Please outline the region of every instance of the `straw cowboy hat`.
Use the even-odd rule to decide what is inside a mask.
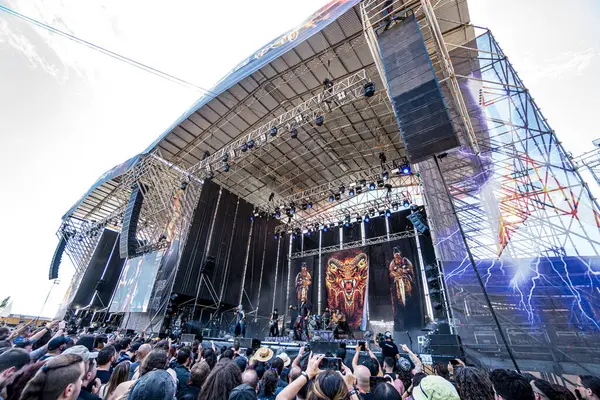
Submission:
[[[268,362],[273,356],[273,350],[267,347],[260,347],[255,353],[253,358],[258,361],[263,362]]]
[[[290,357],[285,352],[280,354],[277,357],[283,360],[284,362],[284,366],[287,367],[290,365],[291,361]]]

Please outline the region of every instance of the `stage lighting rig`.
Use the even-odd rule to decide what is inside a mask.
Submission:
[[[406,163],[404,163],[399,167],[398,174],[407,175],[411,174],[411,168],[410,164]]]
[[[386,170],[382,172],[382,177],[384,181],[388,181],[389,179],[389,172]]]
[[[348,194],[351,198],[352,197],[355,195],[355,192],[353,188],[350,188],[348,192]]]
[[[225,152],[222,156],[222,162],[225,163],[228,161],[229,157],[228,153]]]
[[[342,184],[339,188],[339,193],[342,194],[345,192],[345,186],[343,185]]]
[[[247,145],[248,149],[253,149],[255,145],[255,141],[253,139],[249,139],[251,140],[248,140]]]
[[[393,202],[395,203],[392,203],[392,208],[395,212],[396,211],[399,209],[399,204],[397,202]]]
[[[279,239],[279,235],[278,234],[274,234],[274,240],[278,240]]]
[[[280,208],[276,208],[274,212],[274,218],[279,219],[281,218]]]
[[[271,192],[269,196],[269,197],[268,201],[271,202],[274,200],[274,196],[275,196],[274,192]]]
[[[247,152],[248,148],[247,144],[245,143],[243,143],[240,148],[243,153]]]
[[[296,139],[298,136],[298,130],[296,128],[292,128],[290,131],[290,136],[292,139]]]
[[[374,182],[372,182],[370,183],[369,184],[369,190],[373,191],[374,189],[375,191],[376,185]]]
[[[403,198],[403,205],[405,208],[409,208],[410,206],[410,202],[409,200],[405,198],[404,200]]]
[[[318,115],[315,120],[315,124],[320,127],[321,126],[324,124],[324,117],[322,115]]]
[[[380,210],[378,213],[379,216],[384,216],[386,214],[384,210]]]
[[[382,178],[381,180],[379,180],[377,181],[377,185],[379,188],[383,188],[384,186],[384,182]]]
[[[272,127],[269,132],[269,133],[271,137],[275,137],[276,136],[278,132],[278,128],[276,127]]]
[[[228,172],[230,169],[230,165],[228,163],[224,163],[223,166],[223,170],[224,172]]]
[[[182,190],[186,190],[187,186],[188,186],[188,182],[185,181],[181,183],[180,189]]]
[[[336,193],[335,196],[335,200],[338,201],[342,198],[341,197],[340,193]]]
[[[357,223],[362,223],[363,221],[363,219],[361,215],[359,213],[356,218]]]
[[[329,197],[329,202],[332,203],[335,201],[335,197],[332,193]]]
[[[313,205],[313,204],[310,200],[307,204],[307,208],[310,209],[312,209]]]
[[[367,223],[369,223],[370,222],[370,218],[369,214],[365,214],[364,218],[364,222]]]
[[[390,210],[388,209],[386,209],[385,212],[385,216],[389,218],[389,216],[390,218],[392,214]]]

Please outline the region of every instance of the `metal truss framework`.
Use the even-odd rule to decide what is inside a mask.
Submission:
[[[586,332],[587,352],[594,353],[598,342],[598,320],[594,312],[582,305],[598,303],[594,290],[600,273],[587,263],[586,286],[572,284],[567,262],[563,274],[545,276],[537,267],[541,260],[560,259],[567,257],[599,256],[600,247],[600,221],[597,202],[578,171],[578,165],[596,166],[593,154],[574,160],[564,149],[491,33],[469,24],[445,20],[456,27],[455,34],[438,37],[436,7],[444,7],[447,1],[431,2],[424,0],[412,8],[422,30],[439,81],[449,83],[442,88],[462,144],[458,151],[443,155],[438,169],[433,159],[419,163],[416,167],[423,179],[424,198],[437,255],[442,264],[447,285],[456,296],[450,296],[451,309],[463,318],[458,328],[465,346],[478,350],[482,348],[472,339],[473,322],[494,333],[481,286],[476,283],[457,224],[457,217],[463,228],[466,241],[478,265],[487,267],[480,272],[486,286],[498,275],[506,275],[509,263],[523,265],[511,280],[512,296],[496,296],[492,304],[501,311],[500,318],[510,340],[511,335],[518,334],[540,347],[550,349],[550,372],[560,374],[567,368],[589,371],[578,355],[560,348],[551,337],[549,326],[534,326],[536,310],[555,310],[555,319],[547,324],[577,335],[580,329]],[[571,309],[564,312],[564,304],[556,304],[541,287],[543,283],[559,289],[574,300]],[[386,24],[387,13],[371,24],[365,24],[366,35],[376,37],[375,30]],[[382,1],[365,1],[362,13],[372,9],[382,11],[387,5]],[[519,349],[518,358],[537,359],[530,350]],[[529,318],[529,324],[520,322],[518,312]],[[496,345],[495,356],[508,358]],[[456,210],[454,214],[448,198],[448,191]],[[474,306],[479,318],[473,317]],[[533,331],[543,331],[542,337]],[[557,357],[564,361],[560,366]]]
[[[361,247],[385,243],[397,240],[415,237],[416,233],[414,231],[409,231],[394,233],[377,237],[363,239],[356,241],[344,243],[336,245],[319,248],[307,251],[292,253],[290,259],[295,259],[304,257],[330,253],[342,250],[346,250]]]
[[[289,110],[284,112],[277,117],[240,138],[234,140],[203,160],[188,169],[190,173],[196,174],[203,171],[207,176],[211,171],[222,169],[223,163],[234,164],[243,158],[253,150],[247,146],[252,142],[252,146],[260,147],[269,142],[275,142],[280,139],[282,134],[289,134],[292,129],[296,129],[308,124],[312,124],[318,116],[323,116],[335,109],[364,97],[364,85],[369,82],[366,71],[364,69],[336,82],[333,86]],[[281,130],[280,137],[271,135],[271,129],[275,129],[277,134]],[[243,145],[248,150],[241,150]]]

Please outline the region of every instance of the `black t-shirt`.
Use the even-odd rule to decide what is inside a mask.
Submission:
[[[384,341],[380,343],[380,346],[382,350],[382,354],[383,358],[388,357],[393,358],[391,359],[396,360],[396,355],[400,354],[399,353],[398,347],[393,342],[389,341]]]
[[[96,375],[97,378],[100,379],[101,383],[104,384],[108,383],[109,380],[111,376],[111,371],[101,370],[97,370]]]

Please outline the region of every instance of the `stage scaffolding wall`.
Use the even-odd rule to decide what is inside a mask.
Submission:
[[[489,366],[553,373],[557,375],[599,374],[600,348],[600,301],[596,289],[600,283],[600,232],[597,206],[571,160],[490,32],[486,30],[473,41],[449,46],[452,60],[480,148],[480,154],[476,155],[467,144],[465,132],[450,96],[445,93],[463,144],[459,151],[449,153],[446,157],[419,163],[418,169],[423,178],[424,190],[438,257],[442,264],[450,299],[452,324],[461,338],[469,360]],[[470,261],[467,250],[473,254],[475,268]],[[465,235],[460,232],[457,218]]]

